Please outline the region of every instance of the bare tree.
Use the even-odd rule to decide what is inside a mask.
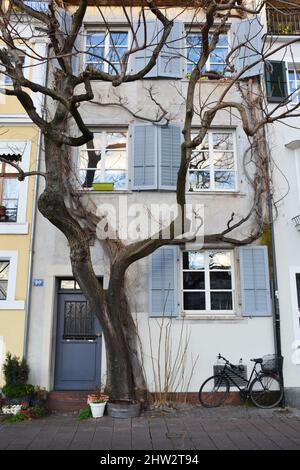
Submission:
[[[174,219],[169,228],[172,237],[165,239],[161,230],[158,236],[131,243],[112,238],[102,241],[110,258],[110,280],[106,290],[99,284],[92,262],[89,241],[98,219],[92,210],[88,210],[78,195],[77,187],[70,178],[70,148],[86,144],[89,151],[88,169],[84,186],[89,186],[93,177],[93,169],[102,158],[93,145],[93,135],[81,116],[80,106],[88,101],[100,106],[107,106],[108,113],[112,106],[120,106],[136,117],[157,122],[166,119],[166,124],[171,118],[150,88],[149,97],[157,111],[155,118],[143,117],[142,110],[130,110],[125,101],[105,102],[104,97],[95,97],[92,84],[95,80],[110,84],[115,90],[123,84],[141,80],[153,69],[164,47],[176,47],[168,41],[176,18],[170,18],[166,8],[158,6],[165,2],[146,0],[139,2],[139,12],[134,22],[130,2],[120,2],[124,18],[131,30],[132,42],[117,61],[101,54],[101,47],[87,52],[96,59],[82,71],[77,73],[74,64],[76,57],[84,54],[77,42],[88,6],[88,0],[80,0],[67,29],[65,11],[54,1],[49,1],[47,10],[36,10],[21,0],[11,0],[0,7],[0,28],[1,34],[0,61],[2,72],[12,80],[12,86],[3,90],[6,95],[16,97],[43,134],[45,154],[45,188],[38,201],[39,212],[63,233],[68,241],[73,274],[87,298],[90,306],[102,325],[107,353],[107,380],[106,387],[111,399],[147,400],[147,387],[138,352],[136,328],[130,309],[126,288],[126,271],[133,263],[149,255],[162,245],[184,243],[184,238],[177,237]],[[268,60],[273,51],[267,48],[256,52],[260,57],[234,74],[231,58],[250,41],[250,37],[232,49],[226,58],[227,70],[233,74],[215,100],[214,93],[203,101],[199,94],[201,78],[224,79],[223,73],[205,70],[208,58],[215,49],[228,20],[233,17],[247,15],[256,17],[262,10],[266,2],[260,1],[255,9],[248,6],[249,2],[240,0],[208,1],[186,2],[195,11],[193,21],[200,29],[202,47],[198,59],[192,63],[186,95],[182,97],[185,109],[181,162],[178,174],[176,196],[183,215],[186,202],[186,179],[195,151],[202,143],[217,114],[224,109],[238,116],[249,142],[249,150],[245,156],[245,173],[250,160],[254,162],[256,171],[247,177],[253,188],[253,204],[250,212],[241,219],[232,214],[222,232],[205,235],[205,241],[226,242],[236,245],[250,243],[261,235],[264,222],[264,202],[269,190],[268,166],[263,131],[266,124],[297,114],[299,103],[289,108],[283,104],[267,113],[264,105],[259,77],[243,80],[243,75],[252,67]],[[25,20],[39,23],[39,34],[47,36],[50,44],[50,56],[37,56],[33,49],[20,50],[21,37],[17,24]],[[35,83],[25,76],[21,54],[27,54],[40,63],[50,62],[54,74],[46,85]],[[151,51],[144,67],[137,72],[130,72],[128,65],[131,56],[146,49]],[[150,12],[159,25],[159,33],[149,46],[146,18]],[[47,99],[46,112],[42,115],[36,111],[30,92],[43,94]],[[238,227],[251,221],[253,226],[244,240],[233,235]],[[110,27],[102,7],[107,2],[94,0],[109,35]],[[227,98],[233,88],[241,94],[241,101],[232,101]],[[145,32],[142,44],[137,41],[137,32],[142,26]],[[195,116],[200,119],[197,135],[192,135]],[[28,176],[15,164],[21,180]],[[107,63],[105,68],[96,64]]]

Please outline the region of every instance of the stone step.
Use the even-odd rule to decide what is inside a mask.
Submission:
[[[53,391],[48,393],[47,406],[50,411],[77,411],[85,407],[87,403],[87,399],[88,395],[96,392],[92,391]]]

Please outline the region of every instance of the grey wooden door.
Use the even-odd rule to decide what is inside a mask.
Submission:
[[[100,384],[101,370],[101,330],[99,322],[93,313],[89,310],[87,301],[81,293],[73,292],[75,293],[62,293],[58,294],[58,309],[55,372],[54,388],[57,390],[93,390]]]

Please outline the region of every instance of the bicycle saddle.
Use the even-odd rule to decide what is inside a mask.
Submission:
[[[263,361],[263,359],[261,358],[252,358],[254,359],[249,359],[253,362],[260,363],[260,365]]]

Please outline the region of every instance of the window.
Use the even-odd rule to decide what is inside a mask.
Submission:
[[[48,11],[48,2],[46,1],[25,1],[25,5],[26,4],[32,8],[32,9],[40,11]]]
[[[113,183],[115,190],[127,189],[127,131],[117,130],[112,132],[108,131],[95,132],[93,141],[90,141],[84,148],[80,150],[80,182],[83,187],[92,188],[94,183]]]
[[[219,40],[215,49],[209,56],[205,66],[202,71],[204,72],[208,71],[212,71],[217,72],[221,74],[226,74],[225,69],[227,65],[225,61],[226,57],[228,54],[228,37],[227,32],[219,35]],[[188,32],[186,37],[187,59],[187,73],[190,74],[195,67],[201,55],[202,49],[202,37],[200,31],[196,32]]]
[[[189,251],[183,252],[183,272],[182,276],[183,288],[183,307],[184,311],[223,313],[233,312],[234,306],[233,266],[232,259],[232,252],[228,251]]]
[[[207,190],[219,190],[232,191],[236,189],[236,160],[235,141],[233,132],[222,131],[218,132],[214,131],[209,131],[200,146],[193,150],[192,154],[192,158],[189,169],[188,185],[191,192]]]
[[[113,74],[120,72],[120,66],[121,60],[124,54],[128,49],[128,32],[124,31],[86,31],[86,58],[85,65],[95,69]]]
[[[8,279],[9,269],[9,264],[10,264],[8,260],[0,260],[0,300],[6,300],[7,298]]]
[[[299,103],[300,99],[300,66],[299,69],[297,69],[290,67],[289,66],[288,72],[288,76],[289,94],[291,97],[293,103]]]
[[[23,310],[25,305],[24,300],[16,300],[17,275],[18,269],[18,251],[0,251],[0,310]]]
[[[5,71],[5,75],[3,71],[4,79],[4,84],[7,85],[12,85],[12,79],[10,75],[8,75]],[[20,54],[22,53],[20,51],[19,53],[18,52],[19,56],[19,57],[22,63],[22,67],[24,66],[25,62],[25,56]]]
[[[19,187],[20,183],[17,179],[17,172],[11,165],[4,163],[0,163],[0,175],[4,175],[0,179],[0,204],[1,208],[0,213],[0,222],[16,222],[18,213],[19,193]]]

